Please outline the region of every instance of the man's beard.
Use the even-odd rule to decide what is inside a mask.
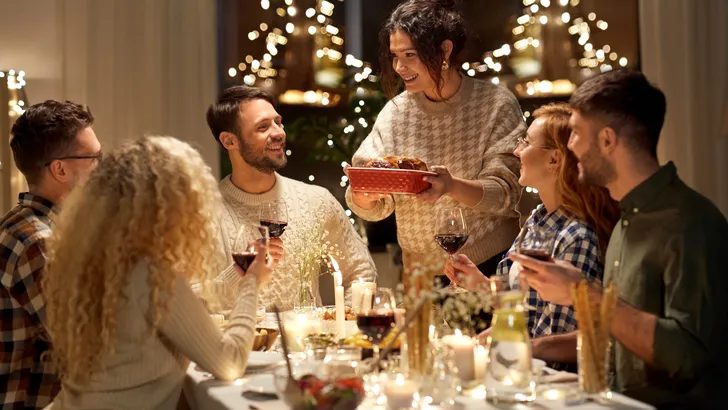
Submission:
[[[284,153],[281,159],[273,159],[267,156],[265,149],[261,152],[251,148],[239,139],[240,145],[239,152],[245,162],[262,173],[270,174],[284,167],[287,162],[287,158]],[[285,142],[281,142],[282,149],[285,150]]]
[[[614,166],[608,162],[606,158],[602,156],[598,148],[595,144],[591,144],[587,151],[579,160],[581,167],[581,171],[579,174],[579,180],[583,183],[604,187],[615,179],[616,173]]]

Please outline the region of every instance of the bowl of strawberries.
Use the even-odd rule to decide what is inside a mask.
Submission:
[[[292,364],[293,377],[295,385],[300,390],[300,395],[296,394],[292,395],[286,389],[289,380],[286,367],[277,368],[274,372],[275,387],[280,398],[293,410],[355,410],[365,397],[364,383],[362,378],[353,372],[340,374],[334,378],[322,377],[316,364],[303,362],[298,364]]]

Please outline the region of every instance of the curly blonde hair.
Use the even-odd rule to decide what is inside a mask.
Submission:
[[[149,264],[150,305],[154,328],[165,313],[173,282],[178,274],[188,279],[197,279],[204,285],[218,272],[208,271],[215,245],[217,207],[221,202],[217,184],[199,153],[186,143],[169,137],[146,137],[124,145],[104,159],[85,184],[67,198],[48,244],[49,262],[43,286],[47,309],[48,326],[53,342],[52,356],[61,376],[79,384],[87,383],[91,373],[101,370],[100,358],[114,353],[118,314],[130,274],[137,263],[144,262]],[[208,296],[203,285],[204,296]]]

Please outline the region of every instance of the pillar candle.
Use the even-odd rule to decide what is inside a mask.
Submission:
[[[442,343],[448,346],[452,349],[453,361],[458,370],[458,374],[461,380],[466,381],[470,381],[474,380],[476,376],[475,371],[475,342],[471,337],[463,335],[460,330],[456,330],[455,334],[442,337]]]
[[[475,350],[475,380],[482,382],[484,381],[485,373],[485,369],[487,361],[488,352],[486,348],[482,345],[478,345]]]
[[[342,284],[343,281],[341,272],[337,270],[334,274],[335,288],[335,297],[336,319],[336,332],[338,337],[342,338],[346,337],[345,326],[345,317],[344,294],[344,288]]]

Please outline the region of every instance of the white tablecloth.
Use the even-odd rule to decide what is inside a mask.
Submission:
[[[184,388],[191,408],[197,410],[288,410],[287,406],[280,400],[261,401],[250,401],[241,396],[245,383],[258,377],[266,377],[262,375],[255,375],[247,376],[236,383],[218,381],[207,374],[196,371],[193,363],[188,370]],[[555,410],[559,409],[572,410],[603,410],[607,408],[618,409],[653,409],[653,407],[618,394],[613,394],[611,406],[605,406],[594,403],[567,406],[563,399],[550,401],[539,397],[529,408],[544,410]],[[458,409],[477,410],[494,410],[505,407],[491,405],[484,400],[460,397],[456,400]],[[365,401],[359,408],[365,410],[373,406]]]

